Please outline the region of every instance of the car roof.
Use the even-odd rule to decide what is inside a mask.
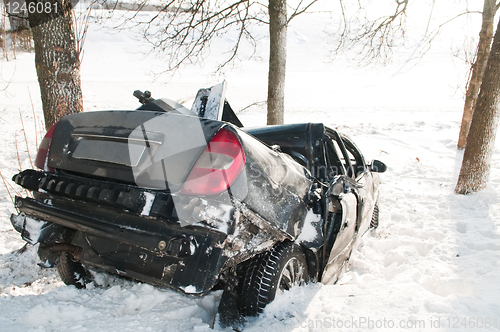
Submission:
[[[315,165],[320,165],[322,161],[320,157],[322,149],[318,142],[324,138],[326,131],[325,126],[321,123],[301,123],[299,124],[292,124],[272,126],[268,126],[256,128],[241,128],[242,130],[255,137],[269,146],[275,145],[279,145],[281,151],[288,154],[305,167],[311,170]]]
[[[278,145],[282,148],[291,147],[299,148],[307,146],[308,141],[314,140],[322,138],[325,133],[325,126],[321,123],[301,123],[297,124],[278,125],[250,128],[240,128],[249,134],[257,138],[270,146],[273,145]]]

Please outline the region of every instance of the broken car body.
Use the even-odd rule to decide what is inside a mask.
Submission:
[[[143,104],[138,110],[90,112],[66,116],[48,132],[40,147],[36,163],[40,170],[26,170],[14,176],[13,181],[34,193],[32,198],[15,197],[19,213],[11,216],[12,225],[28,243],[39,244],[40,263],[48,268],[57,265],[63,281],[81,287],[92,279],[86,268],[94,267],[186,293],[200,295],[217,288],[224,288],[223,302],[234,303],[239,312],[245,315],[258,314],[274,297],[277,289],[288,289],[292,284],[309,281],[334,282],[349,258],[357,239],[370,228],[378,226],[378,172],[385,172],[385,165],[377,160],[367,164],[359,150],[349,138],[319,123],[308,123],[247,129],[243,127],[224,97],[225,83],[199,91],[191,110],[169,100],[153,100],[149,94],[134,93]],[[260,293],[261,273],[277,268],[267,293]]]

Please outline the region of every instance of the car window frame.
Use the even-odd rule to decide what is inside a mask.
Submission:
[[[341,137],[339,133],[331,128],[325,127],[325,131],[328,138],[336,142],[341,151],[345,164],[343,165],[345,169],[345,171],[344,175],[352,179],[356,179],[356,173],[352,164],[351,163],[348,152]],[[338,151],[337,154],[338,158],[339,157],[339,160],[343,160],[338,156]],[[333,146],[333,141],[332,144]]]
[[[341,138],[348,153],[349,153],[353,156],[356,163],[353,167],[355,171],[355,175],[354,178],[357,179],[367,172],[367,166],[363,155],[360,150],[356,145],[350,138],[343,134],[339,134],[340,138]]]
[[[329,169],[329,173],[328,180],[332,180],[336,175],[346,175],[346,170],[343,163],[343,155],[340,159],[339,152],[333,143],[334,141],[327,135],[325,135],[324,140],[323,148],[327,167]],[[334,154],[331,157],[330,154]],[[336,159],[336,162],[333,160]],[[335,169],[335,171],[332,170]]]

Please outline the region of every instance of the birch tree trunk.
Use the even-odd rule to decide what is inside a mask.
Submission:
[[[35,62],[40,89],[46,128],[48,129],[62,117],[69,114],[81,112],[83,109],[80,74],[80,64],[79,55],[76,48],[72,14],[71,0],[45,0],[52,5],[49,13],[45,10],[40,12],[36,10],[28,15],[30,26],[32,30],[35,50]],[[31,2],[36,6],[37,0],[26,0],[28,6]]]
[[[267,125],[279,125],[284,123],[284,107],[285,85],[286,63],[286,49],[287,27],[287,19],[286,0],[269,0],[270,38],[270,55],[269,62],[268,85],[267,112]]]
[[[463,116],[458,141],[457,147],[460,151],[465,148],[476,101],[480,90],[482,80],[490,52],[491,42],[493,37],[494,19],[496,11],[496,0],[484,0],[484,4],[482,16],[482,27],[479,35],[480,37],[478,44],[476,60],[473,65],[471,77],[468,85],[465,102]]]
[[[484,188],[487,184],[489,178],[491,158],[494,147],[498,122],[500,95],[500,21],[494,37],[489,58],[487,64],[472,120],[459,176],[455,191],[457,194],[466,194],[472,192],[476,192]]]

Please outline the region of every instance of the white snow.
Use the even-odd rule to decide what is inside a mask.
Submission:
[[[190,285],[184,288],[182,289],[187,293],[198,293],[196,287],[192,285]]]
[[[39,220],[29,217],[25,217],[25,222],[24,229],[26,230],[27,234],[27,235],[32,242],[33,243],[37,243],[41,233],[43,227],[45,223],[43,220]]]
[[[382,178],[379,230],[365,234],[351,259],[348,269],[336,285],[313,284],[296,288],[277,297],[260,317],[250,319],[244,331],[307,331],[311,330],[382,331],[494,331],[500,329],[500,154],[498,146],[494,149],[490,181],[486,189],[476,194],[461,197],[453,193],[462,156],[455,148],[461,119],[465,65],[451,57],[447,34],[436,41],[430,53],[416,67],[361,69],[350,68],[343,59],[326,64],[327,47],[319,30],[330,27],[327,18],[319,14],[302,16],[293,21],[289,31],[286,92],[286,122],[322,122],[350,136],[365,154],[366,160],[379,159],[389,166]],[[6,188],[0,186],[0,324],[2,331],[212,331],[209,325],[216,312],[221,291],[201,297],[193,297],[104,274],[96,275],[97,285],[81,290],[63,285],[55,269],[42,269],[37,264],[36,247],[29,246],[23,253],[17,252],[25,243],[10,224],[9,217],[15,210]],[[161,59],[145,58],[141,52],[147,49],[131,39],[128,32],[112,33],[92,23],[88,34],[82,68],[84,106],[86,111],[105,109],[128,109],[140,106],[131,93],[137,89],[153,91],[153,97],[169,97],[190,106],[198,88],[209,87],[226,79],[229,84],[226,96],[235,110],[266,99],[267,62],[265,29],[261,27],[262,37],[261,60],[248,61],[216,77],[211,74],[221,56],[215,48],[203,66],[187,67],[170,79],[153,80],[149,72],[163,69]],[[0,89],[13,77],[5,91],[0,91],[0,143],[2,154],[0,170],[7,183],[20,167],[16,151],[16,141],[22,169],[31,168],[19,119],[22,115],[32,158],[43,133],[41,103],[33,55],[17,52],[17,60],[1,61]],[[247,126],[265,125],[265,106],[254,106],[238,115]],[[452,36],[454,40],[463,35],[463,29],[455,28]]]
[[[152,193],[148,192],[144,192],[145,200],[145,204],[141,213],[141,215],[149,215],[150,212],[156,196]]]
[[[321,215],[319,214],[314,214],[313,210],[311,208],[307,213],[301,232],[301,233],[297,239],[296,238],[296,243],[307,242],[312,242],[318,235],[317,229],[316,229],[315,225],[317,225],[321,220]]]

